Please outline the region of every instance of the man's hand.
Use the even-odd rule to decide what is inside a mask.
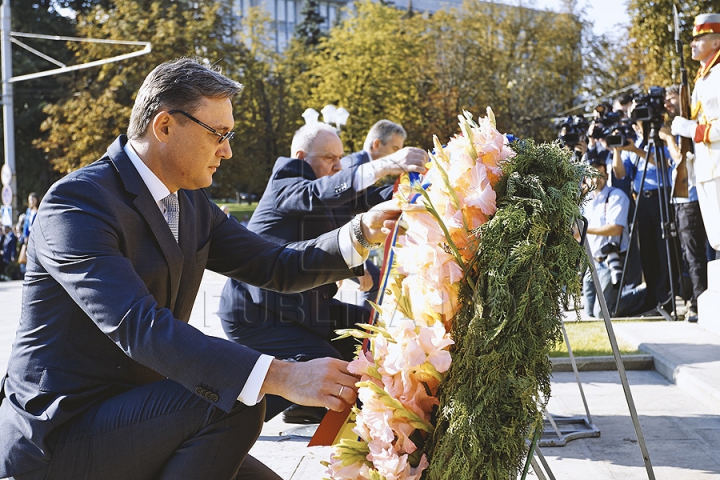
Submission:
[[[428,161],[428,156],[426,152],[420,148],[410,147],[406,147],[396,152],[377,160],[372,163],[376,173],[376,179],[386,175],[398,175],[407,172],[411,172],[424,173],[426,170],[425,165]]]
[[[583,140],[582,140],[574,147],[574,151],[579,153],[580,156],[584,155],[587,151],[588,148],[588,144]]]
[[[663,125],[658,132],[658,136],[667,144],[675,142],[675,138],[672,134],[671,130],[668,126],[664,125]]]
[[[320,358],[304,362],[286,362],[274,359],[271,364],[261,390],[261,394],[271,394],[278,395],[300,405],[324,407],[337,411],[342,411],[349,404],[353,404],[357,397],[357,388],[355,384],[359,379],[347,370],[348,362],[333,358]]]
[[[696,121],[677,116],[674,119],[672,123],[671,131],[673,135],[678,135],[689,138],[694,138],[697,125]]]
[[[373,286],[374,282],[373,281],[372,276],[369,271],[365,270],[364,274],[365,275],[358,277],[359,285],[359,290],[365,292],[369,291]]]
[[[371,243],[383,243],[385,239],[393,230],[401,212],[400,208],[394,200],[390,200],[376,205],[367,212],[362,214],[361,223],[362,232],[366,239]]]

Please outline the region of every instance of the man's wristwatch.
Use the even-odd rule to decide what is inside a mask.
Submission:
[[[361,222],[362,214],[357,214],[351,221],[351,227],[354,237],[363,248],[370,250],[378,248],[383,244],[380,243],[370,243],[365,237],[362,231]]]

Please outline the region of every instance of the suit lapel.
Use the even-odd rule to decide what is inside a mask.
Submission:
[[[160,247],[167,262],[170,274],[168,279],[170,304],[171,310],[175,305],[183,268],[183,254],[180,247],[174,238],[159,208],[142,179],[123,149],[127,139],[123,134],[108,149],[108,155],[113,162],[128,192],[136,197],[133,203],[153,233]],[[190,202],[181,203],[181,212],[180,233],[182,237],[185,224],[193,222],[183,222],[184,215],[182,211],[183,205]]]

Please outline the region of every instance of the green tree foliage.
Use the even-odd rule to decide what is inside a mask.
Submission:
[[[296,35],[302,42],[305,46],[316,47],[319,43],[322,37],[324,36],[321,27],[325,20],[319,13],[319,0],[304,0],[300,13],[303,17],[302,21],[296,25],[295,31]]]
[[[65,174],[98,159],[117,135],[125,133],[135,95],[145,76],[159,63],[183,56],[196,56],[211,64],[219,64],[225,74],[246,86],[235,102],[236,132],[234,159],[224,163],[215,177],[212,194],[230,198],[238,191],[262,192],[277,152],[278,123],[284,121],[280,104],[279,83],[271,65],[278,63],[266,35],[268,19],[255,8],[251,9],[239,24],[229,13],[229,2],[222,3],[167,0],[115,0],[111,8],[97,6],[86,14],[78,16],[78,35],[83,37],[142,40],[151,42],[153,53],[75,73],[70,87],[75,93],[63,101],[46,107],[47,119],[44,124],[47,136],[36,143],[44,150],[57,170]],[[118,54],[118,46],[93,43],[72,44],[78,63]]]
[[[364,1],[357,4],[340,25],[332,29],[328,37],[321,41],[318,52],[311,57],[309,70],[293,80],[313,92],[306,106],[318,110],[330,103],[347,108],[351,115],[342,135],[346,148],[352,151],[361,149],[364,138],[371,125],[381,118],[385,118],[402,123],[411,135],[417,134],[420,115],[419,97],[415,81],[418,65],[414,60],[420,56],[422,51],[417,25],[402,19],[403,12],[377,3]]]
[[[679,59],[674,40],[672,0],[630,0],[628,10],[631,20],[630,36],[631,40],[630,50],[633,54],[631,59],[636,68],[644,73],[643,83],[646,88],[653,85],[666,86],[680,81],[679,68]],[[680,27],[684,59],[691,85],[699,64],[691,59],[690,44],[695,15],[706,13],[720,12],[720,0],[689,0],[676,4],[680,14]]]
[[[584,87],[591,98],[612,100],[612,93],[622,88],[631,86],[641,82],[643,74],[638,65],[632,62],[633,54],[630,43],[630,39],[625,37],[617,38],[601,35],[601,36],[588,36],[588,42],[584,44]]]
[[[583,65],[580,47],[583,41],[583,25],[575,16],[475,0],[466,0],[461,8],[438,12],[430,20],[427,45],[429,49],[421,71],[427,76],[422,81],[425,98],[432,99],[426,109],[433,112],[429,117],[444,123],[432,125],[431,130],[439,134],[451,134],[454,121],[452,112],[468,111],[482,111],[488,105],[494,109],[500,131],[511,132],[520,137],[548,140],[556,135],[548,120],[558,111],[570,107],[578,98],[583,78]]]
[[[556,133],[549,120],[558,111],[570,107],[580,95],[583,79],[583,63],[580,47],[583,40],[583,24],[573,16],[474,0],[467,0],[460,9],[441,10],[432,15],[408,15],[392,7],[362,0],[319,46],[319,52],[309,54],[308,71],[294,79],[308,94],[305,106],[318,109],[328,103],[346,107],[351,113],[350,120],[342,135],[348,150],[360,149],[367,130],[377,119],[386,118],[403,124],[409,135],[407,143],[430,148],[433,133],[442,138],[455,133],[457,115],[463,110],[482,111],[489,105],[495,112],[500,130],[520,136],[546,140],[554,138]]]
[[[503,176],[496,188],[498,210],[494,217],[480,228],[481,244],[473,263],[474,273],[466,277],[478,279],[475,286],[463,285],[459,301],[464,305],[453,321],[453,361],[440,388],[440,404],[436,426],[428,448],[430,466],[427,479],[500,479],[517,478],[527,452],[526,439],[532,438],[534,430],[542,428],[544,406],[549,399],[551,366],[548,356],[550,350],[561,337],[562,305],[581,293],[577,269],[586,257],[583,248],[572,236],[570,225],[580,217],[581,198],[578,184],[591,170],[585,163],[571,162],[571,153],[555,144],[535,145],[531,140],[512,144],[518,156],[503,165]]]
[[[116,0],[111,8],[96,7],[86,14],[78,16],[77,32],[80,37],[151,41],[153,49],[152,53],[129,60],[107,64],[100,67],[76,72],[70,87],[75,93],[63,102],[48,106],[46,110],[48,117],[43,125],[48,137],[38,142],[38,146],[48,154],[54,167],[62,173],[67,173],[98,159],[116,136],[125,132],[135,94],[145,76],[158,64],[164,61],[186,55],[196,55],[208,58],[209,62],[224,61],[223,25],[218,24],[220,16],[215,14],[220,5],[208,6],[191,2],[164,0]],[[106,58],[119,54],[117,45],[97,43],[68,44],[75,52],[77,63]]]
[[[248,192],[259,194],[263,192],[277,156],[286,156],[290,153],[281,148],[283,143],[278,139],[285,130],[287,121],[285,105],[287,101],[283,94],[283,86],[277,70],[279,59],[267,34],[270,30],[270,17],[259,7],[251,7],[233,36],[239,39],[238,47],[227,60],[232,69],[231,77],[244,85],[243,92],[234,100],[234,107],[236,139],[233,144],[233,159],[226,161],[214,176],[214,182],[210,192],[217,197],[233,198],[236,192]]]

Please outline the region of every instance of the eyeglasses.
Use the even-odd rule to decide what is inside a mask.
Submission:
[[[179,113],[183,115],[204,128],[220,138],[218,143],[221,143],[226,140],[231,141],[235,135],[235,131],[230,131],[224,134],[220,133],[220,132],[201,121],[184,111],[180,110],[172,110],[167,113],[172,114]]]

